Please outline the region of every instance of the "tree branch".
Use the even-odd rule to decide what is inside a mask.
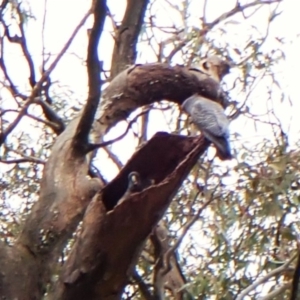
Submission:
[[[36,83],[36,79],[34,65],[31,55],[28,49],[27,40],[25,36],[24,26],[24,22],[21,10],[21,4],[18,4],[17,7],[17,11],[19,18],[19,27],[21,34],[21,36],[19,40],[20,41],[19,43],[20,45],[25,58],[28,64],[30,76],[29,77],[29,83],[33,89]]]
[[[98,117],[93,128],[93,141],[99,141],[106,132],[118,122],[127,118],[136,108],[154,103],[163,99],[171,101],[180,104],[187,98],[193,94],[197,93],[212,100],[217,101],[224,105],[225,98],[223,98],[224,94],[219,83],[206,74],[191,70],[181,66],[176,66],[172,67],[166,64],[158,63],[154,64],[149,64],[133,66],[117,75],[102,94],[101,105],[97,114]]]
[[[150,108],[146,110],[144,110],[133,118],[128,124],[126,129],[124,133],[117,137],[111,140],[106,141],[101,143],[95,144],[89,144],[87,148],[86,153],[93,151],[99,148],[107,147],[107,146],[112,144],[124,138],[127,134],[134,123],[137,122],[137,119],[142,116],[146,114],[150,111]]]
[[[81,234],[76,241],[68,260],[63,268],[62,274],[53,294],[50,299],[76,300],[81,299],[105,299],[110,296],[120,297],[127,282],[130,269],[135,263],[140,247],[155,225],[159,221],[182,182],[199,157],[205,150],[208,144],[203,138],[192,138],[162,133],[158,133],[144,146],[137,152],[133,156],[116,178],[100,191],[93,199],[89,205],[84,216]],[[117,204],[127,190],[128,184],[128,174],[133,171],[138,172],[143,180],[150,179],[156,183],[138,193],[133,193],[121,203]],[[118,254],[122,248],[122,255]]]
[[[173,246],[169,248],[167,252],[162,256],[159,259],[163,261],[158,261],[157,264],[163,266],[157,272],[157,277],[162,279],[171,269],[171,263],[172,257],[175,253],[176,250],[179,246],[186,234],[190,228],[199,218],[204,209],[215,199],[212,194],[193,217],[186,223],[182,231],[183,231],[181,235],[177,239]],[[195,197],[195,199],[197,198],[200,192],[198,192]]]
[[[19,97],[23,100],[27,99],[27,96],[19,92],[18,88],[16,86],[13,82],[11,78],[8,73],[5,63],[4,58],[4,40],[1,36],[1,47],[0,52],[1,50],[0,61],[0,66],[3,72],[4,76],[4,77],[8,82],[10,91],[14,97]],[[3,24],[4,27],[7,25]],[[5,83],[4,85],[6,85]]]
[[[264,277],[257,280],[249,286],[238,295],[236,299],[239,300],[243,300],[247,294],[256,288],[261,284],[265,282],[270,278],[276,275],[281,273],[287,269],[291,263],[297,256],[295,255],[291,258],[281,266],[275,269],[270,272],[265,276]]]
[[[149,0],[127,0],[127,6],[123,20],[121,25],[119,28],[115,38],[116,40],[114,48],[112,57],[111,70],[111,78],[113,78],[118,74],[125,69],[130,65],[134,64],[136,59],[136,45],[141,28],[143,24],[143,21]]]
[[[5,160],[0,158],[0,162],[6,164],[10,164],[25,163],[29,162],[32,163],[45,164],[45,161],[42,160],[37,158],[29,157],[28,158],[14,159],[9,160]]]
[[[244,5],[240,5],[238,1],[236,5],[232,10],[222,14],[213,21],[214,22],[204,24],[204,26],[207,31],[211,29],[223,21],[230,17],[239,12],[243,12],[247,9],[258,5],[272,4],[282,2],[282,0],[277,0],[263,1],[258,0],[251,2]]]
[[[276,289],[271,292],[267,295],[263,297],[261,297],[257,300],[269,300],[278,299],[277,297],[291,287],[291,282],[287,282],[289,283],[286,283],[282,285]],[[295,298],[294,298],[295,300],[297,299]]]
[[[87,19],[91,13],[91,10],[89,10],[77,26],[73,32],[65,45],[59,53],[48,69],[43,73],[40,79],[36,84],[32,90],[31,94],[28,98],[24,104],[22,109],[20,110],[19,114],[12,123],[8,126],[4,132],[0,133],[0,146],[4,143],[7,137],[14,129],[18,124],[22,118],[25,114],[28,108],[33,101],[40,90],[41,89],[44,82],[49,76],[56,66],[71,44],[74,38]]]
[[[63,120],[51,107],[47,102],[45,102],[38,97],[33,100],[33,103],[40,105],[47,120],[48,121],[41,120],[34,116],[27,114],[29,116],[39,121],[41,121],[48,125],[49,127],[53,129],[53,130],[56,134],[60,134],[65,129],[65,125]]]
[[[297,264],[296,264],[294,273],[292,283],[292,287],[291,291],[290,300],[297,300],[300,294],[299,288],[300,272],[300,241],[298,236],[298,242],[297,240],[298,246],[298,251]]]
[[[133,272],[132,277],[133,278],[135,282],[138,286],[143,297],[147,300],[155,300],[148,287],[147,284],[146,284],[138,273],[136,269],[134,268]]]
[[[94,24],[91,30],[90,35],[88,47],[87,62],[88,83],[89,85],[88,99],[81,116],[76,131],[73,142],[74,146],[74,150],[84,151],[84,150],[88,143],[88,139],[91,128],[94,121],[94,117],[99,103],[101,94],[100,93],[101,88],[100,73],[100,64],[98,56],[98,47],[99,41],[103,28],[106,15],[106,0],[98,0],[94,1],[94,5],[93,9],[94,15]]]

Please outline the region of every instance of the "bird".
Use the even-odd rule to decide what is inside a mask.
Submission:
[[[198,95],[194,94],[185,100],[182,105],[182,109],[190,116],[193,122],[203,134],[206,138],[214,144],[217,149],[217,154],[220,159],[224,160],[232,158],[231,150],[228,138],[229,136],[229,121],[226,115],[222,106],[218,103]]]
[[[232,62],[223,59],[218,56],[214,55],[213,56],[209,56],[203,59],[199,62],[193,63],[189,70],[197,77],[199,81],[207,82],[208,87],[207,88],[209,92],[207,95],[203,94],[203,96],[215,100],[217,99],[220,104],[224,107],[226,107],[229,105],[229,101],[227,93],[221,87],[220,83],[227,74],[229,74],[230,70],[234,65]]]
[[[123,202],[131,196],[131,194],[139,192],[153,184],[154,184],[154,180],[144,179],[142,180],[140,175],[138,172],[134,171],[133,171],[129,173],[128,178],[128,184],[127,189],[121,198],[118,202],[118,204],[122,203]]]
[[[230,71],[231,67],[233,67],[232,63],[228,61],[226,61],[215,55],[211,56],[209,56],[206,58],[200,61],[200,63],[193,64],[190,70],[194,70],[205,74],[209,76],[215,80],[216,81],[220,83],[224,76],[228,74]]]

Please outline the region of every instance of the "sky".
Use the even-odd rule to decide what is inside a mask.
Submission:
[[[30,7],[35,18],[34,22],[28,22],[27,34],[29,49],[33,57],[39,72],[43,61],[41,56],[43,44],[46,52],[51,53],[48,66],[57,55],[74,29],[90,6],[90,1],[73,0],[30,0]],[[285,130],[289,132],[290,141],[298,141],[299,124],[295,112],[300,110],[298,82],[296,74],[300,66],[298,55],[300,51],[300,44],[297,30],[297,3],[293,0],[284,0],[282,12],[271,27],[269,41],[265,45],[265,51],[272,51],[272,47],[279,47],[273,37],[278,36],[284,37],[286,41],[283,50],[286,56],[286,61],[278,66],[278,80],[285,89],[285,94],[290,96],[292,105],[286,100],[282,102],[275,92],[272,101]],[[79,32],[67,53],[60,62],[52,75],[53,80],[57,79],[70,90],[71,98],[65,95],[69,104],[79,109],[84,103],[87,93],[87,79],[84,61],[86,55],[87,39],[87,31],[93,22],[90,18]],[[266,27],[266,17],[269,13],[269,6],[259,11],[257,15],[246,20],[240,16],[231,21],[226,23],[228,30],[225,36],[220,35],[220,39],[228,39],[239,49],[245,45],[246,32],[257,26],[258,30],[263,33]],[[11,76],[25,91],[28,87],[27,78],[24,74],[27,67],[17,45],[13,45],[5,55],[11,69],[21,68],[22,72],[12,72]],[[259,134],[255,131],[250,121],[244,118],[240,118],[231,123],[231,133],[237,132],[243,127],[242,138],[246,141],[260,138],[268,134],[268,127],[261,124]],[[171,11],[164,1],[157,1],[152,10],[155,14],[155,21],[162,26],[173,26],[178,20],[180,16],[176,9]],[[104,68],[109,69],[113,46],[112,27],[110,22],[106,22],[99,49],[101,59],[105,61]],[[220,1],[216,0],[209,0],[206,9],[207,22],[210,22],[235,5],[235,0]],[[124,163],[129,159],[137,145],[132,134],[130,132],[127,138],[113,145],[113,150],[121,159]],[[264,114],[268,108],[262,100],[261,94],[266,88],[265,83],[262,81],[257,84],[261,85],[251,97],[251,110],[258,114]],[[148,134],[150,138],[156,131],[169,130],[166,125],[165,117],[161,112],[155,111],[150,114],[157,120],[150,125]],[[199,15],[203,10],[202,1],[194,0],[189,7],[191,16],[188,21],[189,26],[199,26]],[[106,159],[106,153],[100,150],[97,159],[98,163],[107,162],[102,168],[107,179],[111,179],[118,173],[118,169]],[[146,43],[140,43],[137,63],[156,62],[156,57]],[[116,20],[121,21],[126,7],[126,1],[111,1],[107,3]],[[117,136],[123,132],[126,122],[121,122],[107,135],[106,140]],[[233,69],[231,73],[225,80],[230,85],[239,75],[238,71]],[[160,32],[155,34],[159,42],[169,37]],[[5,93],[2,97],[1,106],[6,108]],[[245,95],[234,95],[237,102]],[[175,57],[174,63],[182,63],[181,59]],[[22,129],[28,119],[20,123]],[[180,5],[180,0],[172,2]],[[46,14],[43,13],[46,5]],[[261,129],[265,126],[265,131]],[[37,137],[40,132],[36,132]],[[71,9],[72,13],[68,13]],[[234,53],[230,54],[234,57]]]
[[[289,132],[289,137],[292,144],[299,139],[299,124],[296,112],[300,110],[298,82],[296,74],[300,66],[298,55],[300,51],[299,32],[296,26],[298,18],[297,11],[297,3],[293,0],[284,0],[281,7],[282,13],[273,23],[270,31],[268,40],[263,47],[266,52],[278,47],[275,37],[279,36],[284,38],[286,42],[282,48],[286,57],[285,62],[280,64],[276,67],[276,77],[284,89],[285,95],[290,96],[291,102],[281,99],[276,87],[272,87],[272,105],[283,125],[284,130]],[[60,51],[76,26],[90,6],[90,1],[76,0],[30,0],[30,7],[36,19],[27,23],[27,34],[29,49],[36,63],[38,73],[42,64],[42,50],[44,45],[45,53],[51,53],[47,67]],[[93,22],[90,18],[78,33],[71,46],[52,74],[52,81],[59,80],[72,96],[64,95],[69,105],[79,109],[83,106],[87,93],[87,80],[85,63],[87,40],[87,31]],[[225,24],[228,29],[227,34],[218,36],[220,40],[227,39],[239,49],[245,45],[246,34],[256,26],[258,31],[262,34],[266,31],[266,17],[269,13],[270,8],[266,6],[255,15],[246,20],[240,16]],[[4,53],[8,63],[9,70],[23,70],[19,72],[11,71],[11,76],[23,90],[29,89],[26,74],[27,67],[17,45],[13,45]],[[268,134],[269,127],[259,123],[259,134],[248,119],[240,118],[232,122],[231,129],[233,145],[235,141],[233,134],[237,132],[246,143],[255,139],[259,140]],[[156,22],[162,26],[172,26],[178,22],[180,14],[175,9],[171,10],[163,1],[156,1],[152,8]],[[105,63],[104,67],[109,70],[114,41],[112,35],[113,30],[109,20],[105,25],[99,48],[100,57]],[[262,95],[268,87],[265,79],[258,82],[258,87],[250,98],[249,106],[253,112],[259,115],[266,113],[271,103],[263,102]],[[215,0],[207,1],[206,12],[207,22],[210,22],[223,13],[231,9],[235,4],[234,0],[221,1]],[[130,158],[137,145],[131,132],[127,138],[113,145],[113,150],[121,159],[124,163]],[[149,138],[158,131],[169,129],[166,123],[166,115],[155,110],[151,115],[156,121],[151,123],[148,134]],[[111,179],[118,173],[118,169],[106,159],[106,154],[100,149],[96,162],[101,165],[107,179]],[[187,22],[189,26],[199,27],[199,16],[203,10],[202,1],[194,0],[191,4],[189,12],[191,16]],[[156,62],[156,57],[151,49],[147,44],[142,42],[139,46],[138,63]],[[122,20],[126,4],[125,0],[116,2],[112,0],[107,3],[116,20]],[[123,132],[127,122],[121,122],[107,135],[106,140],[117,136]],[[229,87],[240,74],[236,68],[224,79]],[[1,101],[0,105],[4,108],[11,105],[7,94],[2,90]],[[169,37],[161,33],[155,33],[158,41],[162,41]],[[234,101],[241,102],[244,94],[233,95]],[[182,63],[180,56],[174,58],[174,63]],[[21,121],[19,128],[23,128],[28,119]],[[239,63],[238,58],[234,53],[230,53],[233,58]],[[172,1],[176,4],[180,5],[180,1]],[[38,137],[40,132],[32,132]]]
[[[269,35],[269,39],[264,46],[264,51],[270,52],[279,45],[274,37],[278,36],[284,38],[286,42],[282,48],[287,59],[276,67],[276,76],[284,90],[285,95],[290,96],[291,104],[288,100],[281,101],[277,87],[273,87],[272,104],[282,123],[285,131],[289,131],[289,137],[292,143],[299,140],[299,123],[296,111],[300,109],[297,71],[300,67],[298,56],[300,52],[299,32],[296,26],[298,17],[297,12],[297,3],[293,0],[284,0],[281,14],[273,23]],[[90,6],[90,1],[73,0],[31,0],[29,4],[36,21],[28,21],[27,30],[28,45],[37,67],[38,74],[42,64],[42,49],[44,44],[45,53],[51,53],[48,66],[57,55],[74,29]],[[87,31],[93,22],[90,18],[78,33],[71,46],[52,74],[52,81],[59,80],[72,96],[64,95],[71,106],[81,108],[85,101],[87,93],[87,80],[85,63],[87,40]],[[218,36],[219,40],[227,39],[239,49],[245,45],[246,33],[256,26],[262,34],[266,29],[266,17],[269,13],[270,7],[266,7],[247,20],[240,16],[231,21],[225,23],[228,29],[227,34]],[[23,70],[19,72],[10,71],[12,78],[24,90],[28,90],[28,68],[19,49],[18,45],[12,45],[4,54],[7,61],[9,70]],[[259,124],[259,134],[253,127],[252,122],[244,118],[239,118],[231,123],[231,133],[239,132],[245,143],[267,135],[269,127]],[[155,14],[156,22],[162,26],[172,26],[179,20],[179,14],[175,9],[171,11],[164,1],[157,1],[152,10]],[[109,69],[113,46],[112,27],[110,22],[106,22],[99,49],[101,59],[105,61],[104,68]],[[251,110],[259,115],[266,113],[270,103],[265,103],[262,94],[266,92],[266,79],[258,82],[258,87],[250,98]],[[230,10],[235,4],[234,0],[223,1],[209,0],[206,9],[207,22],[211,22],[225,11]],[[113,149],[124,163],[128,160],[137,145],[131,132],[127,138],[113,145]],[[156,131],[169,130],[166,125],[165,114],[155,111],[150,114],[157,122],[151,122],[148,134],[150,138]],[[140,43],[137,63],[156,62],[156,57],[150,47],[144,43]],[[203,8],[198,5],[204,1],[191,1],[190,12],[191,16],[188,21],[189,26],[199,27],[199,11],[202,12]],[[109,7],[116,20],[121,21],[126,7],[126,1],[108,1]],[[107,135],[106,140],[121,134],[126,126],[126,122],[121,122]],[[108,179],[112,179],[119,171],[109,162],[103,169]],[[233,69],[231,73],[224,79],[228,86],[240,75],[238,69]],[[11,106],[7,93],[1,90],[1,104],[3,108]],[[107,162],[105,153],[99,151],[98,163]],[[160,32],[155,34],[158,41],[162,41],[169,37]],[[244,95],[232,95],[237,102],[242,101]],[[20,124],[19,129],[28,123],[28,119],[24,119]],[[174,63],[182,63],[181,57],[175,57]],[[239,63],[238,58],[234,53],[230,53],[233,58]],[[32,132],[38,137],[40,132]],[[71,8],[73,14],[68,14]]]
[[[271,53],[279,44],[274,37],[279,36],[285,39],[285,44],[280,46],[286,57],[285,61],[276,66],[276,77],[281,85],[281,90],[272,85],[272,104],[278,117],[283,124],[284,130],[288,133],[291,145],[299,140],[299,133],[300,121],[298,115],[300,110],[298,74],[300,67],[299,55],[300,51],[300,29],[295,24],[299,24],[299,2],[294,0],[284,0],[281,6],[282,14],[275,19],[270,30],[268,42],[264,46],[264,51]],[[62,48],[74,29],[90,6],[91,1],[81,0],[30,0],[30,6],[36,21],[29,21],[27,25],[27,34],[29,49],[36,63],[38,73],[42,62],[41,55],[43,44],[47,52],[51,53],[48,66]],[[87,83],[86,68],[84,62],[86,56],[87,38],[87,31],[93,22],[90,18],[79,32],[71,46],[53,73],[52,77],[53,81],[58,80],[70,93],[71,97],[66,94],[66,101],[71,101],[70,105],[80,109],[85,101],[87,93]],[[262,35],[266,29],[266,16],[269,12],[269,8],[260,10],[257,16],[248,20],[238,17],[227,23],[228,33],[224,36],[220,36],[220,41],[227,38],[239,49],[245,45],[246,34],[256,26]],[[257,141],[269,136],[269,128],[260,123],[257,132],[248,119],[240,118],[232,122],[231,128],[233,147],[237,142],[234,137],[234,133],[240,133],[239,142],[251,145],[251,141]],[[19,85],[21,89],[25,91],[29,88],[27,81],[28,76],[27,67],[17,46],[13,44],[5,54],[13,78]],[[260,115],[264,114],[271,103],[264,101],[263,96],[268,86],[264,80],[259,80],[257,89],[251,96],[248,103],[252,111]],[[113,47],[112,26],[108,21],[99,46],[100,58],[105,61],[104,68],[109,69]],[[157,23],[164,26],[171,26],[178,21],[179,16],[176,10],[171,11],[162,1],[158,1],[153,7]],[[113,145],[112,149],[124,163],[130,158],[137,145],[132,133],[129,133],[125,139]],[[209,0],[206,9],[208,22],[213,20],[225,11],[230,9],[236,4],[235,0],[222,1],[218,0]],[[101,170],[108,180],[112,179],[119,171],[107,158],[107,156],[102,149],[97,156],[96,165],[101,166]],[[165,115],[161,112],[153,111],[150,118],[156,120],[150,124],[148,135],[150,137],[158,131],[169,130],[166,124]],[[156,57],[146,43],[140,43],[137,63],[156,62]],[[187,25],[199,26],[199,15],[202,11],[202,1],[192,0],[190,10],[191,17]],[[111,12],[121,22],[126,5],[126,0],[110,0],[108,2]],[[107,135],[106,139],[110,139],[119,135],[125,130],[126,122],[121,122]],[[2,89],[0,93],[0,107],[5,108],[12,105],[7,93]],[[240,72],[234,68],[224,81],[230,87]],[[24,119],[15,131],[28,127],[28,119]],[[244,93],[239,94],[232,94],[237,102],[243,101]],[[168,38],[161,33],[156,32],[157,41],[162,41]],[[291,97],[289,102],[287,98],[282,101],[280,94],[282,88],[286,96]],[[38,139],[41,131],[35,130],[31,134]],[[182,63],[181,58],[177,57],[174,62]],[[238,63],[239,57],[231,53]],[[47,7],[45,17],[44,12],[45,6]],[[44,16],[45,18],[45,26],[43,30]],[[15,200],[14,205],[20,205]],[[230,113],[230,109],[226,112]]]

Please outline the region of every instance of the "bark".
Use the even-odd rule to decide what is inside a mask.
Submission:
[[[218,82],[211,78],[210,76],[195,70],[190,70],[182,66],[176,66],[172,67],[166,64],[160,63],[153,64],[135,65],[123,71],[114,79],[103,93],[92,135],[92,139],[97,141],[112,127],[118,122],[127,118],[131,112],[138,108],[164,99],[180,104],[187,98],[193,94],[197,93],[212,100],[219,102],[225,107],[226,98]]]
[[[196,160],[200,152],[199,146],[203,152],[208,146],[208,142],[197,144],[195,140],[184,137],[176,137],[174,144],[168,142],[169,135],[163,135],[158,142],[150,142],[133,157],[133,163],[126,166],[113,182],[107,186],[91,205],[99,205],[87,211],[97,214],[94,218],[89,217],[91,228],[96,227],[88,234],[92,236],[81,245],[80,255],[72,254],[67,265],[72,271],[66,278],[72,278],[77,269],[83,269],[89,280],[80,282],[80,289],[85,290],[88,285],[93,297],[100,295],[104,297],[114,292],[112,287],[117,282],[118,296],[126,283],[124,275],[132,262],[134,256],[128,254],[138,248],[162,215],[173,195]],[[102,186],[98,179],[92,179],[87,176],[89,167],[83,147],[76,148],[76,140],[84,142],[86,137],[78,138],[80,130],[86,131],[86,120],[82,120],[84,113],[74,119],[58,138],[53,147],[51,155],[45,166],[43,178],[41,184],[41,195],[24,226],[23,231],[18,241],[18,246],[28,250],[32,262],[27,264],[28,269],[37,270],[39,279],[37,285],[40,289],[48,280],[63,248],[81,220],[86,209],[97,190]],[[201,80],[194,73],[183,67],[178,66],[172,67],[162,64],[147,64],[126,70],[114,79],[103,95],[97,120],[94,125],[94,129],[98,127],[97,135],[101,138],[109,128],[125,118],[133,110],[144,105],[163,99],[168,99],[175,102],[180,103],[191,94],[197,92],[216,100],[220,94],[220,89],[218,84],[208,77]],[[102,224],[107,224],[107,215],[111,218],[114,214],[105,212],[113,209],[127,187],[127,175],[132,171],[138,171],[143,178],[154,179],[156,183],[160,183],[169,176],[174,180],[168,181],[163,185],[155,185],[151,190],[151,208],[140,204],[132,216],[128,211],[128,204],[123,204],[124,212],[117,208],[118,218],[123,214],[128,217],[128,236],[137,223],[141,231],[132,237],[130,245],[124,244],[117,249],[123,249],[121,257],[124,264],[120,278],[102,279],[96,276],[104,276],[100,271],[106,273],[103,263],[109,260],[113,266],[117,268],[115,261],[108,256],[108,249],[122,240],[117,232],[122,232],[123,220],[119,225],[117,219],[108,219],[113,229],[118,228],[113,231]],[[76,263],[76,257],[84,257],[84,252],[89,249],[93,249],[101,258],[98,264],[96,275],[84,266],[80,268],[81,260]],[[68,293],[61,285],[55,299],[70,299],[69,295],[80,294],[75,285],[71,284],[68,288]],[[95,246],[96,241],[107,247],[104,259],[99,248]],[[183,169],[178,174],[174,171],[181,162]],[[183,163],[184,158],[193,152],[188,160]],[[97,293],[93,287],[91,281],[98,287]],[[150,216],[147,223],[142,216]],[[88,229],[84,230],[85,235],[79,239],[84,240]],[[142,215],[135,219],[137,211]],[[145,221],[145,227],[139,225]],[[91,246],[84,248],[85,243]],[[192,145],[186,141],[193,141]],[[78,243],[75,249],[79,249]],[[65,276],[61,281],[65,282]],[[79,127],[80,121],[83,125]]]
[[[183,275],[177,259],[176,251],[171,255],[169,261],[167,262],[169,265],[166,272],[163,272],[165,268],[163,264],[165,255],[166,255],[170,248],[170,244],[169,231],[162,220],[153,231],[150,237],[152,243],[154,247],[155,264],[154,275],[154,293],[159,299],[163,299],[164,287],[170,290],[174,299],[179,300],[183,299],[184,291],[184,285],[186,284],[186,280]]]
[[[115,44],[113,52],[112,59],[111,78],[114,78],[118,74],[125,69],[130,65],[134,64],[136,59],[136,46],[138,38],[143,22],[144,17],[149,0],[127,0],[127,6],[126,11],[121,25],[116,33],[115,40]]]
[[[20,246],[16,246],[12,247],[0,242],[0,259],[1,263],[0,282],[0,299],[41,299],[41,295],[40,288],[36,283],[38,282],[38,274],[39,266],[33,258],[30,252],[24,247]],[[17,294],[18,298],[15,298]]]
[[[123,289],[128,282],[128,278],[136,261],[137,256],[143,243],[154,227],[161,218],[184,179],[196,162],[199,156],[206,150],[208,143],[202,138],[197,137],[193,138],[166,134],[168,133],[157,133],[149,142],[136,153],[116,178],[94,197],[84,216],[82,232],[74,246],[54,292],[50,299],[120,299]],[[141,192],[131,194],[128,199],[108,210],[126,192],[127,186],[127,175],[134,170],[139,172],[142,178],[151,178],[155,183]]]
[[[84,240],[86,235],[91,237],[74,248],[82,248],[79,255],[72,254],[67,265],[70,270],[61,280],[66,282],[75,276],[77,268],[90,279],[79,283],[80,288],[73,284],[69,285],[66,295],[65,283],[61,285],[54,299],[68,299],[81,290],[91,289],[91,298],[100,295],[104,297],[114,292],[112,286],[117,287],[118,296],[126,283],[126,272],[133,260],[132,252],[137,249],[160,218],[186,175],[197,159],[199,153],[207,148],[208,142],[198,144],[195,140],[184,137],[176,137],[174,144],[170,143],[168,135],[162,135],[159,142],[150,142],[132,158],[134,162],[124,169],[112,183],[106,187],[98,197],[92,202],[93,208],[88,210],[94,217],[85,217],[90,223],[90,234],[86,228],[80,241]],[[38,271],[31,276],[39,278],[32,290],[38,289],[42,293],[41,287],[48,281],[63,248],[81,220],[86,209],[97,190],[102,186],[99,180],[87,177],[89,166],[83,146],[76,147],[81,140],[84,146],[86,133],[80,137],[83,131],[87,133],[90,125],[83,119],[86,109],[81,115],[74,119],[57,139],[52,149],[51,155],[45,166],[41,187],[40,199],[35,205],[24,226],[23,231],[16,245],[27,250],[29,259],[23,274]],[[178,66],[172,67],[162,64],[150,64],[134,67],[123,72],[115,78],[103,94],[101,103],[94,129],[98,127],[96,134],[101,138],[110,127],[127,117],[130,112],[139,107],[163,99],[168,99],[180,104],[187,96],[197,92],[217,101],[220,94],[219,85],[208,77],[201,80],[194,73],[183,67]],[[156,183],[164,182],[164,178],[173,178],[151,188],[151,197],[147,196],[152,206],[148,208],[142,200],[135,202],[138,208],[131,207],[133,214],[132,216],[127,203],[116,210],[118,218],[113,219],[114,213],[105,212],[113,209],[127,186],[127,176],[130,171],[138,171],[142,177],[154,179]],[[116,268],[121,264],[108,256],[108,249],[123,241],[117,233],[122,231],[123,222],[128,222],[127,238],[136,226],[142,230],[130,239],[130,245],[122,243],[118,250],[123,249],[119,254],[124,262],[120,278],[111,275],[110,280],[102,278],[106,272],[103,263],[108,260]],[[94,273],[84,266],[80,268],[82,255],[91,248],[101,258]],[[102,258],[100,246],[94,243],[99,242],[107,247]],[[119,224],[117,220],[123,213],[125,219]],[[11,293],[16,297],[20,295],[16,291]],[[149,216],[147,223],[143,216]],[[94,261],[93,255],[86,255]],[[96,96],[91,96],[88,100],[93,100]],[[180,163],[181,169],[175,170]],[[145,221],[145,226],[139,226]],[[95,289],[91,288],[93,281]],[[191,158],[184,161],[186,156]],[[90,247],[83,247],[86,243]],[[106,225],[110,221],[110,227]],[[190,145],[188,141],[193,141]],[[137,212],[140,216],[136,217]]]
[[[13,248],[3,247],[0,254],[3,267],[0,286],[9,299],[41,299],[63,249],[79,223],[83,218],[83,231],[73,247],[71,255],[63,268],[59,281],[50,296],[54,299],[118,299],[127,283],[128,273],[135,260],[140,247],[162,216],[180,185],[201,154],[205,151],[209,144],[206,140],[165,134],[158,134],[136,153],[115,179],[101,190],[104,184],[98,179],[88,177],[89,157],[86,153],[89,145],[89,134],[92,128],[92,140],[99,141],[110,128],[127,117],[135,109],[151,103],[165,99],[179,104],[192,94],[198,93],[215,101],[223,102],[224,98],[219,84],[207,75],[178,66],[171,67],[165,64],[150,64],[133,66],[117,75],[103,94],[97,115],[95,116],[100,97],[99,61],[97,51],[97,47],[106,12],[106,4],[104,0],[94,1],[94,10],[95,21],[90,37],[87,62],[89,79],[89,93],[86,106],[81,114],[72,121],[57,139],[44,169],[39,200],[34,206],[24,225],[22,233]],[[128,199],[117,205],[127,189],[128,175],[132,170],[138,172],[142,178],[155,183],[142,192],[130,195]],[[20,286],[12,285],[14,275]]]
[[[3,249],[3,260],[8,259],[2,270],[3,275],[0,280],[0,286],[5,288],[5,292],[1,296],[9,295],[8,299],[36,299],[40,300],[49,282],[63,249],[79,223],[87,206],[95,194],[101,187],[100,179],[94,179],[87,177],[89,165],[83,151],[88,141],[88,137],[100,96],[100,78],[98,53],[98,45],[106,14],[106,0],[98,0],[93,2],[92,10],[95,20],[90,36],[87,61],[89,80],[89,93],[87,103],[80,118],[76,118],[58,138],[53,147],[52,152],[45,166],[41,183],[39,199],[33,208],[25,223],[22,231],[14,247]],[[14,275],[21,284],[17,287],[12,284]],[[38,89],[38,83],[34,89]]]

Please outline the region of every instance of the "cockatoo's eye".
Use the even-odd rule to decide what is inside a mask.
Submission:
[[[208,70],[209,68],[209,66],[207,62],[205,60],[205,63],[204,61],[202,65],[203,69]]]

